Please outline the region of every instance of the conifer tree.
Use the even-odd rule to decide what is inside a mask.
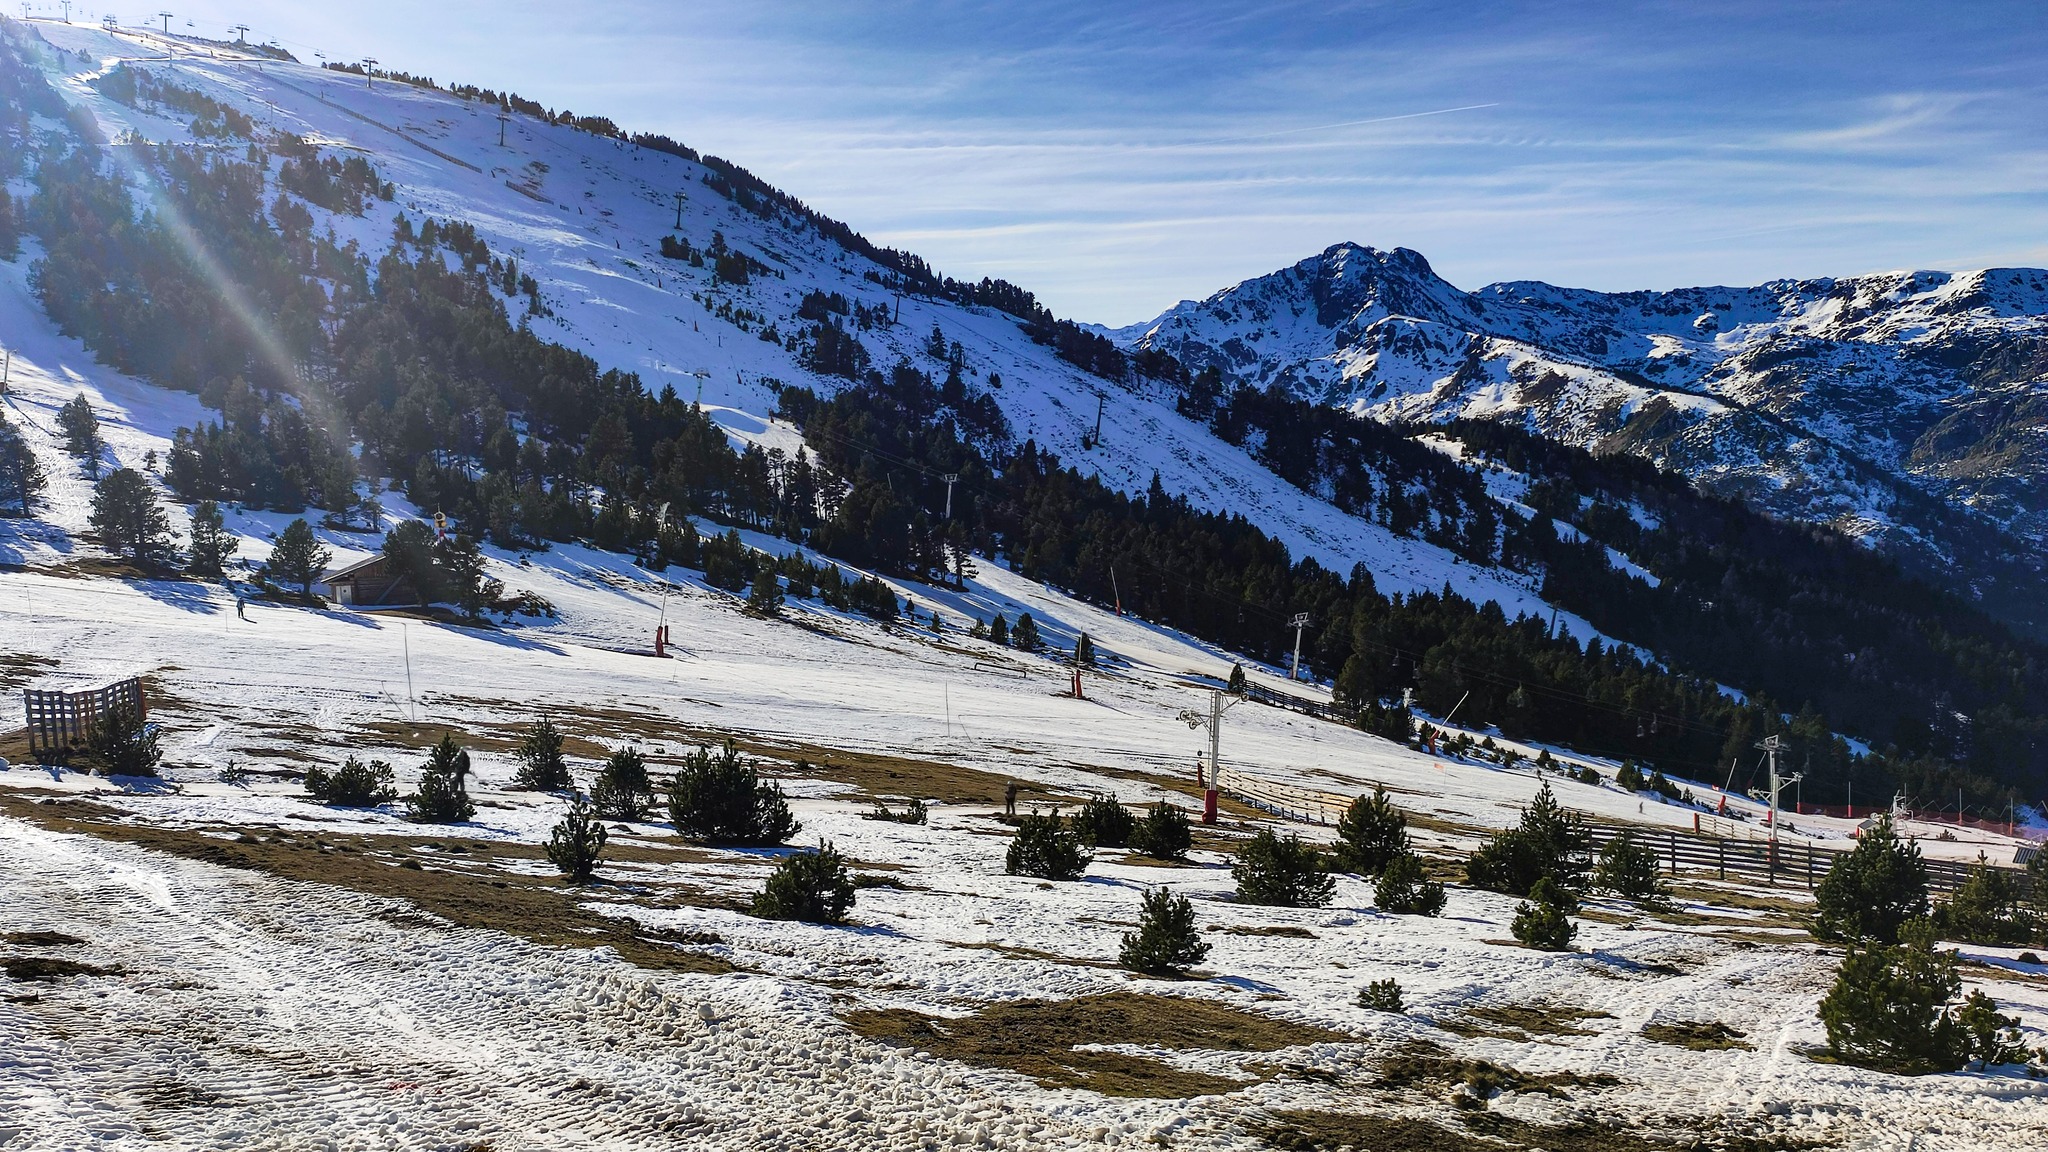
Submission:
[[[454,742],[451,734],[445,734],[440,742],[430,749],[417,791],[407,800],[409,817],[417,822],[447,824],[469,821],[475,815],[475,807],[466,790],[466,778],[471,770],[469,753]]]
[[[828,925],[840,925],[856,901],[856,888],[844,859],[829,842],[823,842],[817,850],[796,852],[782,861],[753,902],[752,914],[769,919],[791,920]]]
[[[1156,859],[1169,860],[1185,859],[1192,842],[1190,821],[1184,812],[1166,801],[1160,801],[1152,806],[1131,831],[1130,845],[1137,852]]]
[[[1393,977],[1372,982],[1360,990],[1357,1000],[1359,1006],[1373,1010],[1395,1014],[1404,1013],[1403,990],[1398,982]]]
[[[1077,665],[1084,667],[1094,667],[1097,662],[1094,645],[1088,634],[1084,632],[1079,635],[1075,649],[1074,660]]]
[[[671,820],[680,836],[703,843],[748,846],[769,846],[783,843],[802,827],[790,812],[780,785],[760,782],[755,764],[741,761],[735,745],[729,740],[716,756],[702,746],[689,755],[672,779],[667,798]]]
[[[130,557],[145,565],[169,564],[176,556],[170,541],[171,524],[147,479],[133,469],[122,468],[110,473],[99,485],[94,495],[90,525],[108,551]]]
[[[1375,907],[1388,914],[1437,916],[1447,902],[1444,885],[1428,878],[1420,858],[1412,851],[1404,847],[1381,871],[1375,886]]]
[[[1334,897],[1335,881],[1326,871],[1321,852],[1292,833],[1283,839],[1264,827],[1240,848],[1231,869],[1240,902],[1287,907],[1323,907]]]
[[[135,709],[124,704],[115,706],[95,719],[88,731],[84,760],[91,769],[104,775],[154,777],[158,775],[162,757],[157,730]]]
[[[1082,806],[1072,818],[1073,829],[1082,841],[1096,847],[1126,847],[1130,842],[1136,822],[1130,812],[1114,797],[1106,794],[1093,797]]]
[[[58,409],[56,420],[65,437],[67,452],[83,459],[90,477],[96,480],[100,478],[101,460],[105,447],[96,414],[86,397],[82,393]]]
[[[1336,825],[1335,855],[1340,866],[1364,875],[1378,875],[1391,861],[1409,850],[1405,816],[1394,806],[1383,788],[1375,787],[1371,797],[1359,796]]]
[[[1816,909],[1815,934],[1823,939],[1838,941],[1869,940],[1887,944],[1898,942],[1900,929],[1907,921],[1928,915],[1927,874],[1918,846],[1898,839],[1888,814],[1861,833],[1855,849],[1837,859],[1815,891]]]
[[[569,810],[553,830],[546,850],[549,861],[574,883],[587,882],[599,864],[608,839],[608,833],[591,806],[579,795],[572,797]]]
[[[1655,855],[1638,841],[1634,833],[1625,831],[1613,837],[1601,850],[1592,880],[1593,886],[1642,904],[1660,904],[1669,898],[1669,887],[1659,873]]]
[[[435,538],[433,529],[420,520],[408,519],[395,525],[387,532],[381,548],[391,576],[412,586],[417,604],[424,606],[441,599],[442,576],[434,561]]]
[[[591,799],[600,814],[608,819],[639,820],[645,817],[652,803],[652,787],[643,757],[636,749],[622,748],[610,753],[592,788]]]
[[[295,518],[280,534],[265,568],[273,578],[284,584],[300,586],[301,595],[310,597],[312,583],[322,575],[332,558],[332,552],[318,542],[305,518]]]
[[[1240,662],[1233,665],[1226,683],[1225,691],[1232,695],[1243,695],[1247,688],[1248,680],[1244,667]]]
[[[1832,989],[1819,1005],[1819,1015],[1827,1033],[1830,1055],[1845,1062],[1900,1072],[1933,1072],[1959,1069],[1968,1055],[1970,1038],[1947,1006],[1961,991],[1954,953],[1935,949],[1932,924],[1924,918],[1911,918],[1894,928],[1898,943],[1888,944],[1873,940],[1850,944]]]
[[[1569,913],[1576,908],[1576,901],[1567,890],[1546,875],[1536,881],[1529,895],[1530,899],[1519,905],[1511,925],[1511,932],[1518,941],[1529,948],[1546,951],[1571,951],[1577,928],[1569,918]]]
[[[1138,930],[1123,935],[1118,963],[1128,970],[1159,976],[1178,977],[1200,963],[1210,951],[1210,945],[1202,939],[1197,929],[1191,901],[1162,887],[1149,890],[1142,897]]]
[[[1531,804],[1524,809],[1518,827],[1498,832],[1469,858],[1467,869],[1469,879],[1475,886],[1510,895],[1529,896],[1538,880],[1549,878],[1559,890],[1575,890],[1582,886],[1589,864],[1590,833],[1576,814],[1565,812],[1557,803],[1547,780],[1543,782]]]
[[[1041,642],[1037,624],[1028,611],[1020,615],[1011,631],[1011,642],[1013,647],[1023,652],[1034,652],[1039,649]]]
[[[191,514],[189,530],[190,540],[187,568],[192,575],[213,578],[224,575],[226,563],[239,548],[239,540],[225,530],[223,516],[215,500],[203,500],[196,504]]]
[[[29,517],[35,514],[34,503],[46,486],[47,481],[34,453],[18,430],[6,420],[4,413],[0,413],[0,504],[18,505],[20,516]]]
[[[543,716],[540,720],[526,729],[515,755],[520,765],[515,778],[516,787],[532,791],[561,792],[573,787],[570,771],[563,752],[563,736],[548,716]]]
[[[1007,874],[1029,876],[1047,880],[1068,881],[1078,879],[1091,861],[1091,855],[1081,843],[1079,838],[1057,814],[1042,815],[1035,812],[1022,818],[1006,855]]]
[[[1010,641],[1008,624],[1003,616],[999,611],[994,617],[989,626],[988,638],[994,645],[1007,647]]]
[[[778,575],[776,561],[763,554],[753,579],[746,605],[750,612],[765,617],[774,617],[779,615],[785,601],[784,591]]]
[[[351,755],[332,774],[317,765],[308,769],[304,782],[307,792],[323,804],[341,807],[377,807],[396,799],[395,774],[389,763],[374,759],[366,763]]]

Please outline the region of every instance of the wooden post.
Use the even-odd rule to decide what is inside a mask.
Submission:
[[[1810,891],[1813,887],[1813,848],[1810,842],[1806,845],[1806,884]]]
[[[1676,836],[1675,831],[1669,831],[1668,836],[1669,866],[1669,873],[1675,877],[1677,871],[1676,848]]]
[[[1717,835],[1718,878],[1725,881],[1726,877],[1726,862],[1725,839]]]

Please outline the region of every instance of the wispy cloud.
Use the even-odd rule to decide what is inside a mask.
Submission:
[[[879,0],[875,3],[621,0],[565,22],[559,5],[532,0],[359,1],[348,6],[276,5],[254,14],[244,0],[194,0],[200,23],[273,22],[254,33],[492,86],[665,133],[738,161],[875,238],[914,247],[951,275],[1011,277],[1069,315],[1120,323],[1290,262],[1339,240],[1417,247],[1457,283],[1533,277],[1614,289],[1844,273],[1873,268],[2038,261],[2048,220],[2048,28],[2032,0],[1943,6],[1892,0],[1794,6],[1751,0],[1708,6],[1634,2],[1561,7],[1530,0],[1312,2]]]

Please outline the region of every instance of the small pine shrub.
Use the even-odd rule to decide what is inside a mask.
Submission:
[[[451,735],[444,735],[442,740],[430,750],[417,791],[407,801],[410,818],[423,823],[458,823],[472,819],[476,808],[466,792],[466,778],[471,769],[469,753],[454,742]]]
[[[1589,866],[1590,833],[1578,816],[1560,808],[1546,780],[1529,806],[1523,810],[1519,826],[1499,832],[1472,854],[1467,866],[1468,877],[1474,886],[1508,895],[1529,896],[1538,881],[1549,877],[1558,888],[1578,889]]]
[[[1388,978],[1371,982],[1359,991],[1357,999],[1358,1006],[1377,1011],[1401,1015],[1405,1010],[1402,988],[1395,979]]]
[[[609,836],[593,808],[581,796],[573,797],[568,813],[554,828],[547,849],[547,857],[571,882],[582,883],[589,880],[600,861]]]
[[[877,800],[874,809],[861,814],[862,819],[917,825],[928,824],[929,812],[928,808],[922,800],[913,797],[901,811],[890,809],[884,801]]]
[[[675,828],[685,838],[704,843],[743,846],[770,846],[783,843],[802,827],[793,817],[779,785],[760,783],[755,765],[741,762],[735,746],[729,740],[716,756],[702,746],[688,756],[672,780],[668,793],[668,809]]]
[[[1949,901],[1935,908],[1936,933],[1944,938],[1983,945],[2016,946],[2029,943],[2039,935],[2042,925],[2036,914],[2023,903],[2020,886],[2007,870],[1989,866],[1981,857]]]
[[[1180,976],[1201,962],[1210,951],[1210,945],[1202,940],[1196,928],[1193,907],[1187,898],[1159,887],[1143,895],[1138,930],[1123,935],[1119,961],[1125,969],[1160,976]]]
[[[653,790],[642,755],[633,748],[622,748],[610,753],[591,790],[591,801],[599,815],[607,819],[636,821],[645,817],[652,806]]]
[[[1237,897],[1241,902],[1286,907],[1319,907],[1327,905],[1334,896],[1335,881],[1327,872],[1321,851],[1292,834],[1282,839],[1269,829],[1261,829],[1239,851],[1231,873],[1237,885]]]
[[[1184,860],[1192,844],[1191,825],[1187,815],[1172,804],[1162,801],[1150,807],[1144,818],[1137,823],[1131,835],[1131,847],[1143,855],[1162,860]]]
[[[573,787],[563,750],[563,736],[550,719],[544,717],[525,731],[520,747],[515,754],[519,762],[515,786],[521,789],[549,792],[565,791]]]
[[[2004,1064],[2024,1063],[2030,1054],[2023,1043],[2018,1018],[1999,1014],[1995,1001],[1981,990],[1973,990],[1960,1006],[1954,1010],[1955,1019],[1965,1038],[1969,1059],[1983,1068]]]
[[[1446,893],[1443,884],[1428,879],[1420,858],[1411,851],[1404,851],[1391,860],[1381,873],[1375,887],[1375,905],[1380,911],[1392,914],[1434,916],[1440,914],[1446,902]]]
[[[1362,875],[1377,876],[1397,857],[1409,851],[1405,816],[1393,805],[1384,789],[1376,787],[1371,797],[1359,796],[1351,805],[1336,827],[1337,839],[1334,851],[1339,865]]]
[[[1597,785],[1602,781],[1598,771],[1590,766],[1581,766],[1576,773],[1576,778],[1582,783],[1590,785]]]
[[[317,766],[308,770],[304,783],[308,793],[323,804],[331,806],[367,808],[379,806],[397,799],[393,766],[381,760],[371,760],[367,764],[351,755],[332,774]]]
[[[158,732],[154,726],[147,724],[139,711],[125,705],[117,705],[96,719],[88,731],[84,760],[90,769],[106,776],[157,777],[162,758]]]
[[[1234,664],[1227,679],[1225,689],[1226,693],[1233,695],[1243,695],[1247,686],[1247,676],[1242,664]]]
[[[1631,759],[1623,763],[1616,776],[1616,781],[1619,786],[1631,792],[1640,792],[1648,786],[1647,781],[1638,767]]]
[[[1090,798],[1071,819],[1075,832],[1083,842],[1096,847],[1125,847],[1129,844],[1136,821],[1130,812],[1115,797],[1105,794]]]
[[[1961,989],[1954,953],[1935,949],[1932,925],[1926,918],[1914,918],[1898,927],[1899,944],[1851,943],[1832,988],[1819,1005],[1819,1016],[1826,1030],[1829,1054],[1846,1063],[1904,1073],[1953,1071],[1963,1066],[1970,1054],[1972,1038],[1948,1006]]]
[[[829,842],[824,842],[817,850],[795,852],[780,863],[752,904],[753,915],[769,919],[791,920],[830,925],[842,924],[855,902],[856,887],[843,858]]]
[[[1569,912],[1575,905],[1568,893],[1546,877],[1538,880],[1530,895],[1530,901],[1519,905],[1511,927],[1513,936],[1526,947],[1547,951],[1567,951],[1572,949],[1577,929],[1569,918]]]
[[[1668,901],[1670,889],[1659,873],[1655,855],[1629,832],[1622,832],[1602,848],[1593,876],[1593,886],[1642,904],[1658,905]]]
[[[1873,827],[1863,833],[1853,851],[1838,857],[1815,891],[1816,911],[1815,934],[1823,939],[1837,941],[1869,940],[1887,944],[1897,943],[1901,928],[1907,921],[1928,915],[1927,873],[1917,845],[1899,840],[1888,816],[1880,816]]]
[[[1006,871],[1010,874],[1057,881],[1072,881],[1082,875],[1093,857],[1059,814],[1043,815],[1034,812],[1022,818],[1006,855]]]

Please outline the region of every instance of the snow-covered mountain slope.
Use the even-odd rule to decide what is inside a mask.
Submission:
[[[2048,271],[2025,269],[1909,273],[1615,294],[1512,281],[1467,293],[1445,282],[1418,253],[1338,244],[1291,267],[1237,285],[1112,334],[1127,347],[1163,349],[1196,369],[1213,364],[1232,381],[1254,386],[1285,385],[1298,394],[1391,420],[1510,419],[1536,432],[1593,450],[1633,452],[1784,516],[1816,522],[1945,560],[1963,559],[1982,522],[2036,544],[2048,537]]]
[[[1124,492],[1144,493],[1156,473],[1165,489],[1203,508],[1242,514],[1302,555],[1341,573],[1365,562],[1384,592],[1452,588],[1515,611],[1548,612],[1524,577],[1463,563],[1446,550],[1348,514],[1279,479],[1244,451],[1176,413],[1171,398],[1111,383],[1069,364],[1027,336],[1017,318],[994,309],[890,292],[874,279],[888,271],[793,213],[756,200],[752,209],[705,183],[712,170],[687,158],[514,113],[502,125],[493,108],[440,91],[171,41],[171,60],[160,38],[40,22],[37,31],[60,49],[63,96],[95,117],[108,140],[191,141],[184,115],[137,110],[93,89],[91,79],[124,63],[242,110],[264,131],[286,131],[369,158],[397,194],[390,203],[372,201],[362,217],[323,217],[322,222],[374,254],[389,246],[396,217],[460,219],[537,281],[549,314],[530,321],[541,336],[590,353],[603,367],[637,372],[649,388],[700,399],[736,440],[772,436],[787,449],[800,442],[794,430],[769,420],[780,386],[799,383],[829,395],[846,381],[808,371],[798,353],[799,307],[810,292],[836,293],[893,321],[856,332],[877,367],[905,359],[929,372],[944,368],[925,351],[935,328],[964,348],[968,388],[994,396],[1019,442],[1029,438]],[[718,282],[711,267],[662,257],[660,239],[673,233],[701,252],[717,239],[770,269],[742,285]],[[1101,444],[1084,449],[1100,403]]]

